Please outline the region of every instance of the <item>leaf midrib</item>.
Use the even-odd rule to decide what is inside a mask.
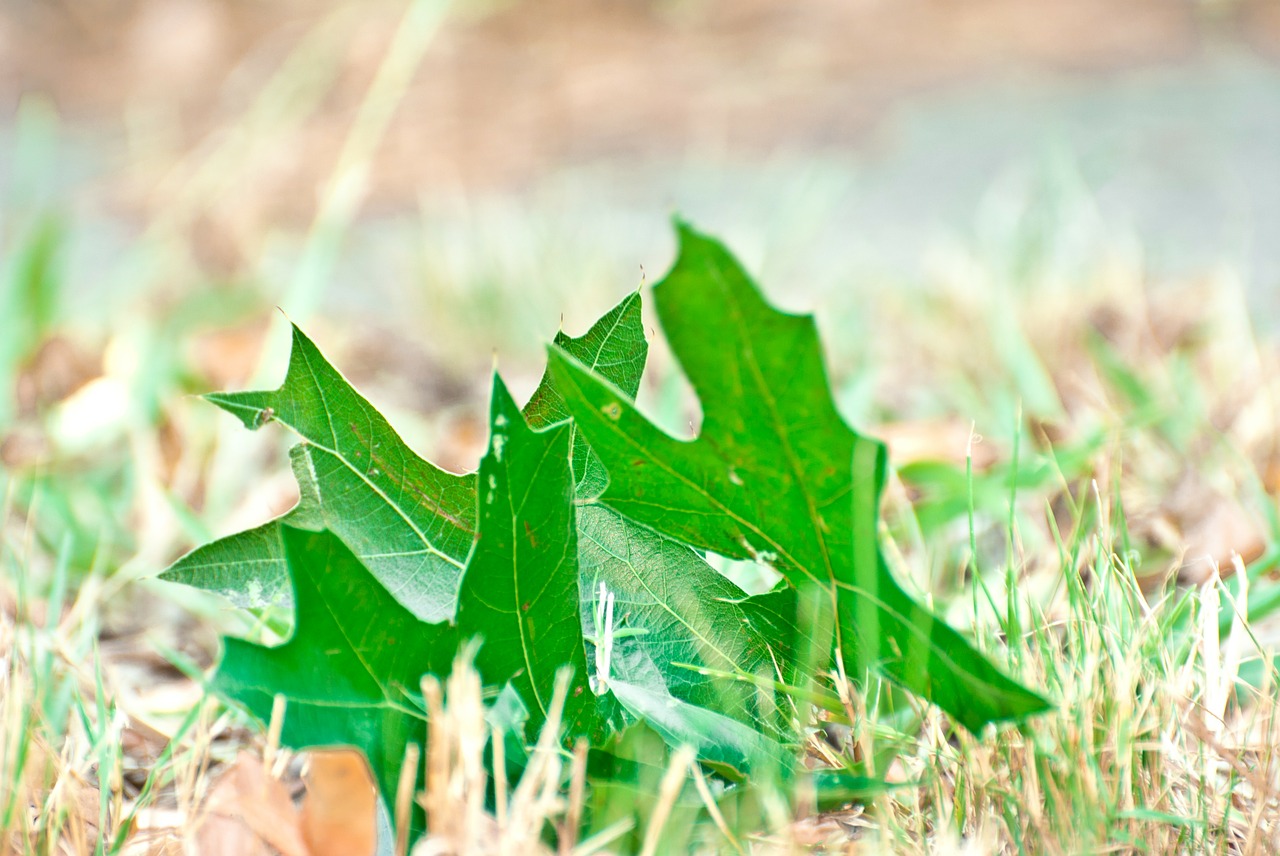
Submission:
[[[755,354],[741,306],[721,269],[715,268],[709,274],[722,289],[730,309],[730,316],[737,327],[745,362],[751,371],[759,395],[763,398],[768,409],[775,434],[781,442],[792,478],[804,500],[809,519],[820,545],[820,554],[825,565],[829,582],[834,586],[836,578],[821,520],[813,497],[810,493],[800,462],[780,414],[777,400],[770,390]],[[840,424],[839,428],[843,433],[848,428]],[[815,575],[809,570],[810,577]]]

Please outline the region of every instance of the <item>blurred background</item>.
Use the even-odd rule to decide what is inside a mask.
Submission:
[[[587,287],[615,294],[660,271],[671,251],[667,219],[675,210],[726,237],[775,289],[800,289],[810,302],[860,276],[915,279],[946,242],[1021,240],[1032,230],[1073,246],[1079,264],[1137,252],[1152,275],[1200,273],[1225,260],[1238,265],[1263,309],[1280,282],[1280,167],[1274,154],[1280,141],[1280,5],[1270,0],[1133,0],[1121,6],[1090,0],[879,0],[780,2],[776,0],[501,0],[318,2],[211,0],[9,0],[0,11],[0,175],[6,244],[13,246],[36,221],[57,232],[59,278],[98,321],[142,291],[185,299],[196,290],[247,290],[304,324],[319,307],[406,339],[396,350],[473,369],[493,350],[523,361],[564,317],[571,329],[595,317],[604,302],[576,297]],[[469,324],[491,325],[500,317],[514,324],[474,342]]]
[[[265,520],[292,502],[281,435],[249,435],[190,394],[279,382],[287,353],[285,317],[299,323],[423,454],[454,470],[472,469],[483,447],[487,372],[494,357],[517,394],[530,393],[542,369],[541,347],[560,327],[577,334],[627,292],[662,275],[673,249],[669,218],[677,212],[727,240],[781,306],[818,313],[842,408],[861,427],[927,423],[925,452],[955,458],[973,427],[995,444],[1030,420],[1065,424],[1079,395],[1076,329],[1098,333],[1126,357],[1168,353],[1227,300],[1232,342],[1280,330],[1280,4],[1271,0],[800,0],[359,0],[7,0],[0,8],[0,379],[0,464],[24,527],[81,569],[99,567],[147,578],[195,542]],[[644,400],[679,431],[691,424],[687,394],[658,346]],[[1219,356],[1211,390],[1239,392],[1268,370]],[[1168,373],[1146,381],[1175,396],[1189,387]],[[1266,484],[1273,450],[1269,445],[1254,460]],[[1170,463],[1155,484],[1176,483],[1183,471]]]

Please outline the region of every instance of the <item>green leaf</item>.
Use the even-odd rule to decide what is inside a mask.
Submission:
[[[300,484],[312,491],[316,507],[308,510],[326,527],[340,536],[398,601],[423,620],[433,622],[451,619],[455,613],[457,585],[475,534],[475,475],[456,476],[433,466],[411,451],[386,421],[322,356],[313,343],[294,325],[290,362],[284,383],[275,391],[209,394],[206,398],[239,418],[253,430],[273,420],[288,426],[305,440],[294,462],[301,463]],[[227,561],[261,547],[260,543],[233,542],[202,558],[203,566],[181,561],[166,572],[165,578],[200,585],[211,571],[210,560]],[[260,565],[264,591],[278,584],[280,566],[266,561]]]
[[[496,698],[485,714],[485,718],[490,728],[499,730],[504,748],[503,752],[507,769],[512,780],[517,779],[528,763],[529,743],[536,740],[538,735],[528,735],[526,728],[529,717],[528,707],[513,685],[509,682],[504,685]],[[489,758],[492,762],[492,751]]]
[[[407,742],[425,743],[425,721],[421,709],[419,683],[423,673],[446,674],[457,644],[454,627],[422,622],[395,600],[335,534],[280,527],[283,552],[293,589],[297,618],[292,636],[283,644],[269,649],[237,638],[225,638],[225,652],[212,686],[218,693],[240,704],[264,723],[270,720],[274,696],[283,695],[287,703],[280,740],[289,747],[352,746],[364,752],[384,795],[394,795]]]
[[[760,723],[758,691],[747,683],[711,680],[693,670],[702,667],[751,675],[775,672],[780,651],[771,650],[769,639],[750,618],[745,593],[685,546],[636,523],[597,503],[579,505],[578,522],[584,626],[592,629],[592,651],[597,649],[602,629],[593,627],[600,584],[614,599],[618,625],[611,652],[611,678],[616,677],[689,702],[721,710],[745,722]],[[639,292],[629,295],[580,338],[557,334],[555,345],[634,398],[640,384],[648,347],[641,318],[641,298]],[[578,501],[598,495],[606,484],[605,470],[573,425],[570,436]],[[569,411],[548,370],[523,412],[534,428],[569,419]]]
[[[897,787],[907,787],[911,784],[892,785],[879,778],[853,774],[842,770],[818,770],[811,775],[817,806],[820,811],[835,811],[848,804],[862,802]]]
[[[571,415],[608,471],[609,483],[600,500],[636,521],[699,548],[773,564],[792,585],[815,584],[825,592],[837,616],[837,647],[849,667],[876,665],[901,685],[935,702],[972,731],[993,720],[1023,717],[1047,708],[1043,699],[1009,679],[954,631],[910,599],[890,575],[877,540],[878,507],[886,463],[883,445],[850,431],[837,412],[827,382],[813,318],[783,314],[765,302],[754,284],[721,244],[680,225],[681,250],[673,269],[654,291],[658,313],[673,350],[700,399],[704,416],[700,438],[690,442],[671,438],[639,414],[623,391],[598,377],[571,356],[552,347],[549,369]]]
[[[689,703],[714,709],[747,723],[761,724],[772,705],[751,683],[711,679],[697,670],[704,669],[777,679],[782,651],[775,651],[770,637],[752,618],[745,593],[686,546],[636,524],[603,505],[589,504],[578,509],[583,592],[588,597],[583,624],[594,625],[602,596],[612,600],[613,625],[606,642],[604,627],[593,627],[592,646],[601,660],[601,645],[608,645],[608,674],[603,676],[606,686],[617,679],[666,693]]]
[[[474,475],[454,476],[439,470],[410,452],[383,417],[349,385],[295,325],[289,368],[283,385],[274,392],[226,393],[205,396],[255,429],[273,419],[287,425],[308,440],[290,450],[302,496],[297,506],[276,521],[213,541],[185,555],[162,573],[160,578],[218,592],[238,606],[288,605],[288,578],[279,541],[279,523],[311,528],[328,528],[341,534],[398,598],[427,621],[451,620],[460,568],[470,547],[470,536],[459,540],[433,517],[432,504],[419,498],[406,500],[396,481],[437,492],[445,519],[465,524],[456,530],[475,529]],[[634,396],[643,369],[647,347],[641,321],[641,300],[638,292],[627,296],[579,339],[559,333],[554,341]],[[537,429],[568,418],[562,401],[547,376],[524,409],[530,424]],[[576,439],[576,429],[571,439],[576,470],[583,484],[603,488],[603,469],[589,458],[588,446]],[[374,445],[411,464],[404,478],[384,467],[374,474],[369,466]],[[344,423],[366,425],[367,444],[329,427]],[[332,455],[317,447],[328,436],[347,440],[340,456]],[[425,545],[439,544],[450,561],[434,556]]]
[[[537,733],[551,705],[558,670],[568,668],[571,675],[563,719],[571,734],[587,733],[594,725],[594,703],[588,688],[579,601],[577,541],[572,475],[569,456],[570,426],[564,422],[538,433],[528,426],[501,380],[495,376],[491,405],[489,449],[480,466],[479,536],[462,581],[458,599],[457,623],[462,637],[483,637],[476,665],[487,683],[497,685],[510,681],[529,709],[529,733]]]
[[[288,573],[281,540],[282,519],[276,519],[257,527],[216,540],[192,550],[159,576],[163,580],[188,584],[223,595],[236,606],[257,609],[275,605],[286,606],[292,602]]]
[[[266,722],[277,692],[288,700],[282,740],[291,746],[351,745],[365,752],[385,794],[393,794],[406,742],[424,735],[417,687],[423,673],[446,675],[459,639],[483,638],[475,663],[489,685],[509,683],[528,712],[528,733],[535,733],[545,720],[558,670],[568,667],[572,673],[564,720],[571,734],[588,733],[594,725],[594,697],[588,692],[579,605],[577,550],[567,422],[540,433],[528,428],[502,382],[495,377],[491,415],[491,443],[478,474],[484,489],[479,516],[479,533],[461,581],[457,626],[425,623],[396,601],[341,539],[329,531],[316,533],[278,524],[283,561],[292,581],[296,614],[294,633],[283,646],[269,648],[230,638],[214,687]]]
[[[292,605],[289,577],[281,540],[281,525],[317,531],[325,528],[316,483],[312,480],[307,445],[301,442],[290,450],[293,471],[300,488],[300,498],[295,507],[281,517],[260,526],[221,538],[192,550],[159,575],[163,580],[191,585],[223,595],[237,606],[249,608]]]
[[[616,733],[588,753],[587,772],[589,782],[584,840],[606,833],[611,839],[610,851],[618,853],[640,853],[659,805],[664,804],[662,822],[653,826],[658,830],[656,853],[676,853],[690,851],[697,820],[706,814],[705,806],[693,781],[686,777],[673,801],[664,793],[663,782],[674,751],[663,736],[642,720],[637,720]]]
[[[610,688],[614,695],[635,718],[644,720],[672,746],[688,745],[696,751],[700,760],[711,765],[723,774],[736,778],[742,778],[754,772],[766,771],[786,775],[794,763],[792,753],[779,743],[730,717],[624,681],[610,682]]]
[[[633,292],[596,322],[584,336],[575,338],[567,336],[563,331],[557,333],[553,344],[619,388],[630,398],[634,399],[639,387],[647,355],[648,346],[644,333],[641,315],[642,302],[639,292]],[[548,370],[523,411],[529,424],[536,429],[568,419],[570,414]],[[603,489],[606,481],[604,470],[585,442],[581,441],[575,426],[571,435],[572,457],[578,496],[590,499]]]
[[[287,603],[288,579],[279,535],[281,523],[313,529],[330,527],[344,538],[389,588],[396,575],[386,572],[388,557],[408,533],[394,524],[397,510],[385,496],[380,510],[362,485],[343,494],[338,488],[344,480],[351,482],[352,468],[306,441],[292,450],[294,470],[302,495],[297,507],[277,521],[215,541],[186,555],[161,577],[218,591],[242,607]],[[274,393],[243,393],[210,397],[237,414],[251,428],[272,418],[285,422],[310,439],[328,429],[328,416],[321,421],[311,416],[326,408],[338,413],[338,424],[354,408],[372,428],[368,433],[380,447],[393,447],[411,456],[385,422],[330,365],[296,327],[289,372],[280,390]],[[638,386],[646,348],[641,322],[639,294],[630,295],[595,324],[585,336],[574,339],[561,334],[556,340],[633,390]],[[527,409],[535,427],[563,420],[563,405],[547,382],[536,392]],[[495,552],[487,546],[472,557],[473,580],[494,572]],[[421,593],[423,582],[411,579],[409,587],[392,589],[408,606],[421,605],[405,595]],[[357,444],[346,449],[344,461],[370,459],[367,449]],[[589,471],[586,445],[579,442],[573,452],[582,472]],[[564,613],[577,619],[579,600],[576,587]],[[368,521],[391,517],[392,525],[368,525]],[[485,651],[480,659],[492,667],[493,651]],[[280,403],[286,390],[293,398],[288,408]],[[475,476],[468,476],[464,487],[474,491]],[[475,525],[474,507],[464,516]],[[338,461],[332,472],[319,465]],[[559,581],[578,582],[566,572]],[[492,634],[492,627],[470,628]],[[572,508],[561,509],[572,517]],[[554,675],[555,662],[547,675]]]

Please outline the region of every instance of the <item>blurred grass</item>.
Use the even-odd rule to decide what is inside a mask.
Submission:
[[[1274,497],[1280,475],[1275,342],[1254,339],[1242,287],[1223,270],[1200,283],[1151,285],[1132,241],[1105,222],[1068,154],[1053,153],[992,191],[968,233],[941,240],[919,274],[879,268],[873,249],[825,229],[858,172],[833,158],[782,159],[748,168],[684,161],[659,165],[683,210],[727,236],[782,306],[817,309],[843,411],[857,427],[886,434],[898,454],[885,531],[897,568],[1027,682],[1050,689],[1061,707],[1023,730],[963,736],[876,682],[852,698],[847,732],[819,752],[905,784],[841,814],[814,814],[804,792],[772,793],[752,813],[728,811],[740,847],[858,839],[882,851],[1085,852],[1112,845],[1161,852],[1270,852],[1277,844],[1273,645],[1279,529]],[[643,277],[656,278],[669,254],[665,205],[614,206],[598,189],[645,181],[584,169],[551,176],[523,195],[429,193],[412,215],[364,211],[362,176],[445,7],[424,1],[410,7],[306,224],[235,218],[247,154],[308,121],[332,84],[329,66],[358,7],[342,6],[308,33],[251,105],[159,182],[149,217],[118,220],[96,176],[85,181],[54,111],[37,97],[25,100],[14,127],[0,225],[0,566],[0,680],[0,831],[19,836],[17,852],[124,852],[139,815],[172,809],[180,829],[203,795],[206,764],[228,759],[249,737],[233,713],[214,717],[198,698],[199,670],[214,658],[213,634],[243,630],[247,621],[215,601],[147,580],[192,543],[271,517],[292,500],[280,435],[246,435],[189,396],[215,388],[252,385],[278,375],[285,341],[274,306],[306,326],[423,454],[462,469],[475,464],[486,369],[494,351],[517,390],[530,391],[540,372],[540,348],[560,323],[573,332]],[[662,761],[628,769],[592,793],[594,830],[642,846],[654,805],[632,806],[636,792],[658,794],[669,758],[639,735],[620,754]],[[668,353],[657,342],[641,403],[679,434],[699,417]],[[666,839],[723,840],[702,799],[680,784]],[[140,721],[166,740],[144,763],[124,737]],[[174,700],[142,692],[159,677],[190,691]],[[204,246],[211,230],[235,245],[231,262]],[[615,813],[631,831],[607,831]]]

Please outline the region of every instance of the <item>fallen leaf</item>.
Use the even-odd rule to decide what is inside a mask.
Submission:
[[[1178,576],[1180,582],[1199,585],[1208,580],[1217,568],[1224,578],[1231,575],[1233,566],[1231,559],[1232,553],[1239,553],[1245,565],[1261,556],[1266,546],[1262,530],[1239,503],[1224,497],[1214,497],[1218,500],[1203,510],[1202,515],[1184,529],[1185,552]]]
[[[303,776],[308,790],[301,809],[301,831],[311,856],[374,856],[377,844],[377,793],[367,763],[361,754],[353,750],[323,750],[310,753],[308,772]]]
[[[873,431],[888,446],[890,459],[898,467],[917,462],[946,462],[964,466],[968,455],[972,454],[972,464],[975,471],[982,471],[993,465],[999,458],[999,452],[991,442],[982,442],[982,437],[974,432],[970,424],[939,419],[898,422],[879,426]]]
[[[251,377],[261,357],[267,325],[261,322],[255,322],[205,332],[193,338],[190,347],[190,357],[201,374],[219,387],[227,387],[241,384]]]
[[[300,829],[298,813],[284,784],[268,775],[261,760],[247,752],[241,752],[232,766],[219,780],[205,804],[205,815],[199,823],[195,835],[199,856],[253,856],[272,853],[268,845],[284,856],[312,856]]]
[[[136,717],[128,717],[120,736],[122,753],[148,767],[154,765],[169,743],[169,737]]]

